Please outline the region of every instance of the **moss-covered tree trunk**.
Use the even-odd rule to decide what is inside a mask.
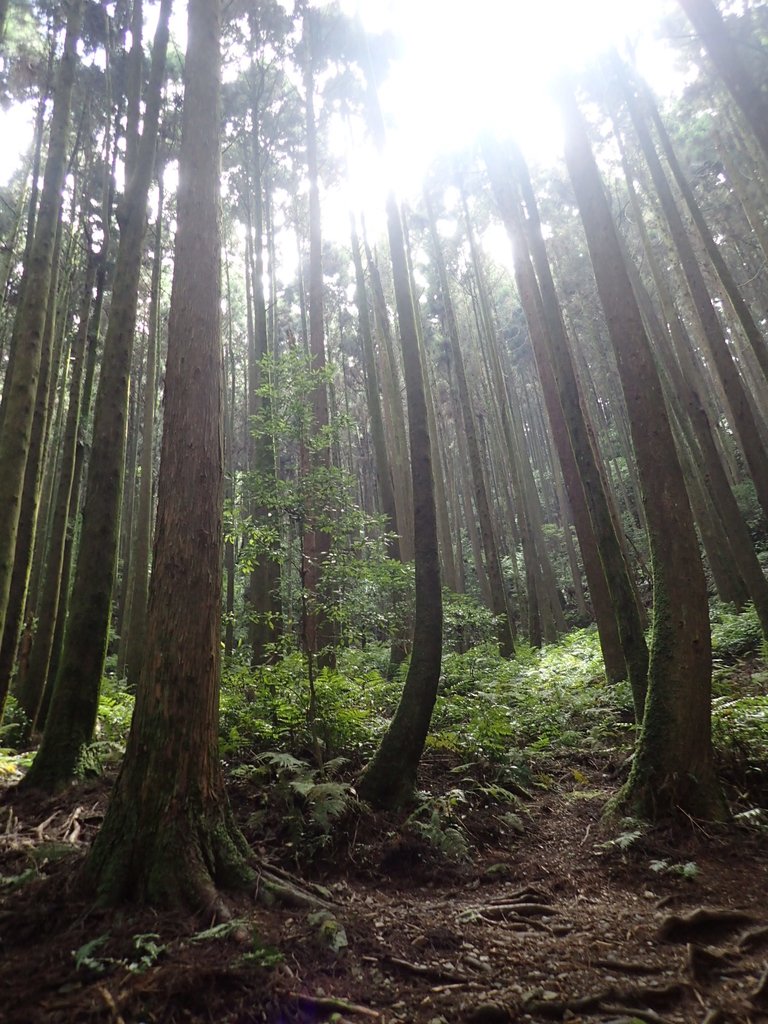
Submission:
[[[67,24],[63,54],[58,68],[48,150],[36,227],[26,263],[21,302],[14,325],[13,366],[3,391],[2,428],[0,435],[0,567],[0,635],[4,632],[19,524],[25,476],[35,413],[35,405],[43,356],[44,332],[55,241],[65,175],[71,101],[77,63],[76,49],[82,22],[84,0],[69,0],[66,6]],[[7,672],[0,680],[0,714],[7,695],[9,680]]]
[[[178,225],[169,327],[164,426],[158,493],[158,512],[145,658],[125,760],[103,823],[83,872],[101,901],[111,903],[126,899],[222,913],[216,888],[244,883],[249,877],[246,843],[234,825],[224,790],[217,746],[219,673],[223,474],[222,373],[220,331],[219,100],[219,51],[220,13],[218,0],[190,0],[178,200]]]
[[[126,422],[133,340],[146,220],[147,197],[152,177],[172,0],[162,0],[153,50],[143,129],[137,159],[121,205],[120,236],[110,312],[94,414],[93,438],[79,548],[66,631],[41,746],[23,784],[53,791],[65,784],[75,775],[83,748],[92,739],[108,638],[112,591],[116,565],[126,441]]]
[[[566,124],[565,158],[585,230],[589,252],[623,388],[642,491],[648,529],[653,579],[653,619],[646,707],[630,777],[617,802],[627,811],[653,820],[682,813],[721,820],[727,813],[715,772],[711,744],[711,652],[706,583],[693,519],[653,356],[624,261],[624,256],[581,114],[570,86],[563,82],[559,93]]]

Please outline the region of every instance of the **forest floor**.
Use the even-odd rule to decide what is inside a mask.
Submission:
[[[145,1024],[355,1021],[492,1024],[505,1021],[742,1022],[768,1020],[768,846],[755,831],[734,826],[715,830],[693,822],[675,831],[608,830],[600,819],[605,800],[617,786],[617,752],[548,759],[515,815],[505,817],[495,802],[467,811],[460,826],[475,846],[471,860],[450,863],[394,817],[366,815],[346,822],[347,839],[303,877],[308,891],[320,895],[320,909],[265,907],[253,895],[231,898],[237,926],[207,928],[207,923],[145,910],[96,911],[75,885],[78,866],[103,816],[110,784],[104,778],[85,783],[57,799],[7,798],[0,812],[0,870],[3,886],[0,908],[0,1019],[10,1024],[101,1022]],[[449,791],[445,757],[426,758],[421,783],[443,801]],[[273,848],[249,834],[259,856],[292,872],[286,844]],[[254,795],[235,785],[232,802],[246,832]]]

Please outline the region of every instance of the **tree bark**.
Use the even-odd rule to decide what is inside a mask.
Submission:
[[[559,94],[566,125],[565,157],[585,232],[591,260],[625,396],[648,525],[654,593],[651,652],[646,707],[629,780],[616,801],[619,807],[652,820],[683,814],[722,820],[728,814],[715,772],[711,741],[711,651],[706,584],[690,507],[651,350],[627,272],[622,251],[582,117],[569,84],[562,81]]]
[[[47,160],[35,234],[31,247],[21,303],[16,317],[13,370],[3,393],[3,428],[0,434],[0,506],[4,510],[0,527],[0,634],[4,630],[19,522],[20,511],[43,352],[43,337],[55,239],[65,173],[71,101],[77,63],[76,47],[82,23],[83,0],[69,0],[67,7],[67,27],[63,54],[58,69]],[[8,678],[0,679],[0,713],[7,697]]]
[[[235,826],[224,789],[217,747],[223,487],[220,309],[219,126],[220,4],[215,0],[190,0],[178,200],[178,226],[169,329],[164,428],[158,492],[158,516],[148,621],[147,647],[125,759],[103,823],[84,869],[84,878],[104,904],[130,900],[227,916],[216,887],[240,885],[250,879],[245,841]]]
[[[425,390],[425,379],[407,261],[405,238],[401,216],[394,196],[391,192],[387,199],[387,224],[402,350],[408,412],[414,516],[415,572],[415,611],[412,654],[402,696],[394,716],[373,758],[366,768],[358,784],[359,796],[378,807],[397,807],[408,801],[412,795],[437,693],[442,651],[442,600],[431,446]],[[384,147],[384,123],[373,83],[369,78],[368,88],[374,135],[381,152]]]
[[[131,360],[146,217],[147,196],[152,177],[172,0],[162,0],[153,50],[143,129],[135,171],[127,185],[119,218],[121,229],[110,312],[94,416],[93,440],[78,557],[63,647],[41,745],[23,784],[54,791],[67,783],[77,771],[81,753],[93,734],[109,630],[110,609],[117,553],[122,485],[126,440],[126,420]]]

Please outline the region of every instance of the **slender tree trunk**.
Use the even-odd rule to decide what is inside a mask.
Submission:
[[[446,331],[451,349],[464,435],[467,445],[473,485],[474,500],[477,511],[487,573],[490,586],[491,609],[496,617],[500,650],[503,657],[512,657],[515,652],[512,615],[508,606],[490,505],[482,465],[474,412],[468,386],[458,327],[449,288],[448,277],[442,252],[434,212],[429,195],[424,193],[433,249],[439,280]]]
[[[643,627],[628,567],[619,539],[614,517],[611,511],[607,484],[596,453],[597,448],[592,429],[586,416],[545,247],[530,179],[521,155],[515,152],[511,166],[505,166],[498,155],[488,148],[486,158],[495,194],[515,251],[521,254],[520,270],[524,271],[531,288],[521,286],[521,295],[531,294],[531,335],[540,376],[552,374],[558,390],[559,400],[596,542],[605,580],[609,590],[629,680],[632,688],[636,719],[641,722],[644,713],[648,666],[648,656]],[[507,175],[513,175],[521,185],[528,218],[527,232],[523,229],[517,199],[510,194]],[[532,251],[539,287],[524,266],[529,265],[528,244]],[[544,335],[532,326],[537,322],[546,329],[547,348],[543,343]],[[607,668],[609,675],[616,674],[617,667],[613,658]],[[599,619],[602,639],[611,635]],[[599,590],[593,593],[593,600],[598,601]],[[566,458],[562,463],[564,470],[569,464]],[[578,492],[571,476],[574,495]]]
[[[270,418],[271,397],[259,393],[263,375],[263,363],[268,354],[268,330],[264,283],[264,253],[262,158],[258,137],[258,127],[254,124],[252,154],[252,180],[254,219],[254,229],[251,246],[253,256],[250,294],[252,313],[252,344],[249,338],[248,405],[250,418],[262,413],[268,423]],[[254,666],[274,661],[276,657],[275,647],[280,637],[280,613],[279,604],[280,568],[277,559],[269,552],[263,551],[251,572],[246,589],[245,599],[249,608],[249,637],[251,648],[251,662]],[[251,427],[248,440],[249,469],[265,483],[275,478],[274,442],[271,435],[263,431],[258,435]],[[251,514],[254,524],[267,519],[267,509],[261,502],[251,501]],[[252,101],[253,117],[257,116],[257,101]]]
[[[71,99],[77,63],[76,45],[79,38],[83,11],[83,0],[69,0],[67,7],[67,28],[63,54],[58,70],[47,160],[35,235],[31,247],[21,302],[14,326],[14,368],[3,394],[3,428],[0,434],[0,506],[4,511],[0,523],[0,632],[4,631],[26,471],[43,353],[43,337],[55,239],[65,175]],[[0,712],[4,706],[9,679],[0,677]]]
[[[309,185],[309,347],[312,369],[322,371],[326,366],[323,296],[324,289],[323,278],[321,220],[316,121],[314,103],[315,98],[313,21],[314,15],[306,9],[303,16],[304,78],[306,122],[307,163]],[[331,547],[331,536],[322,529],[310,526],[304,539],[305,567],[304,583],[309,597],[306,627],[307,654],[316,659],[319,666],[332,666],[335,662],[333,624],[324,606],[330,595],[322,596],[323,565],[327,561]],[[315,431],[321,434],[329,428],[328,390],[325,381],[314,386],[311,398]],[[331,463],[330,449],[324,446],[311,458],[321,467],[328,468]]]
[[[132,555],[133,568],[131,576],[132,590],[129,601],[130,615],[123,628],[127,643],[126,662],[126,676],[129,687],[135,688],[140,677],[146,638],[150,559],[152,538],[155,419],[160,333],[159,312],[161,287],[163,194],[161,166],[158,174],[159,192],[151,282],[143,415],[141,464],[134,547]]]
[[[416,313],[411,292],[402,219],[394,195],[387,198],[387,222],[402,350],[408,414],[414,512],[415,572],[415,611],[412,655],[401,700],[377,751],[361,777],[358,788],[361,797],[379,807],[395,807],[408,801],[412,795],[437,693],[442,651],[442,601],[431,444],[425,390],[425,376],[419,344]],[[384,123],[373,84],[369,80],[369,96],[374,135],[381,152],[384,147]]]
[[[36,722],[49,668],[59,606],[67,529],[75,467],[85,364],[86,343],[89,329],[93,289],[97,268],[96,257],[91,250],[88,258],[77,332],[72,351],[72,372],[69,402],[62,441],[60,466],[50,534],[45,561],[45,572],[40,600],[38,604],[38,626],[34,639],[27,672],[17,689],[17,697],[31,724]]]
[[[146,224],[146,204],[153,169],[172,0],[161,0],[160,14],[154,43],[143,130],[135,170],[126,187],[120,220],[121,229],[111,306],[95,409],[92,449],[79,549],[65,638],[41,745],[23,784],[53,791],[68,782],[76,771],[83,748],[92,738],[108,638],[111,601],[117,554],[122,483],[126,440],[126,419],[131,361],[141,261]]]
[[[733,426],[737,433],[764,513],[768,516],[768,454],[761,442],[756,411],[732,356],[692,243],[646,125],[635,103],[630,103],[629,110],[638,139],[660,200],[700,324],[711,356],[723,386],[729,408]]]

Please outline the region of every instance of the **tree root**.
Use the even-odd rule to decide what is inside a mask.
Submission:
[[[755,916],[747,911],[724,908],[709,908],[701,907],[683,915],[670,915],[663,920],[658,931],[659,938],[671,942],[689,942],[699,939],[727,934],[742,925],[755,922]]]
[[[331,901],[319,894],[320,887],[307,883],[299,882],[286,873],[272,867],[260,866],[257,870],[257,879],[255,898],[266,907],[282,906],[300,909],[310,909],[329,908],[333,905]]]
[[[538,1015],[554,1019],[561,1019],[567,1013],[620,1013],[634,1016],[651,1024],[662,1024],[662,1019],[650,1008],[637,1007],[641,1003],[663,1006],[678,1000],[684,991],[684,986],[676,982],[663,987],[643,986],[624,990],[611,987],[596,993],[564,1000],[554,1000],[532,999],[525,1002],[523,1007],[526,1013]]]
[[[756,1007],[763,1009],[768,1009],[768,965],[766,965],[760,977],[756,986],[749,995],[750,1002]]]
[[[318,1013],[329,1016],[335,1013],[346,1013],[363,1016],[373,1019],[378,1019],[381,1014],[367,1007],[349,1002],[343,999],[332,997],[317,997],[300,994],[290,994],[287,998],[295,1003],[301,1009],[312,1012],[313,1016]]]
[[[368,962],[377,963],[395,968],[439,983],[462,984],[468,984],[471,979],[466,976],[439,968],[413,963],[394,956],[386,955],[379,957],[365,956],[361,958]]]
[[[665,969],[663,966],[632,961],[624,961],[619,959],[609,958],[602,958],[594,961],[595,966],[629,974],[648,975],[664,973]]]

